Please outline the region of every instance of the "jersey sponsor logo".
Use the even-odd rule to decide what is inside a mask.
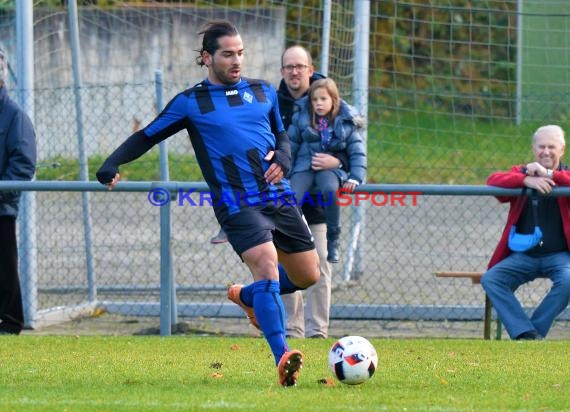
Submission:
[[[234,89],[235,90],[229,90],[225,91],[225,95],[227,96],[236,95],[238,94],[238,91]]]
[[[253,95],[247,92],[244,92],[243,97],[244,100],[251,104],[253,100]]]

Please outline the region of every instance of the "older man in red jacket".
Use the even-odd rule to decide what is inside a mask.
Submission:
[[[510,202],[510,208],[506,225],[498,245],[488,265],[489,269],[482,278],[481,283],[511,338],[518,340],[539,340],[546,336],[555,318],[569,305],[570,297],[570,197],[548,196],[554,186],[570,186],[570,170],[560,162],[565,150],[564,132],[558,125],[548,125],[539,128],[533,135],[532,148],[536,162],[514,166],[509,171],[492,173],[488,179],[486,184],[506,188],[527,188],[526,192],[533,196],[498,196],[498,200],[503,203]],[[540,277],[545,277],[552,281],[551,289],[529,318],[514,293],[517,288]],[[515,233],[531,236],[536,227],[540,228],[535,244],[531,243],[525,251],[508,240]]]

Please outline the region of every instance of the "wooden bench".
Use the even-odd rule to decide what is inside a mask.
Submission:
[[[470,278],[473,284],[480,284],[482,276],[484,272],[472,271],[440,271],[435,273],[436,277],[447,278]],[[491,335],[492,311],[492,304],[486,293],[485,295],[484,316],[484,339],[489,340]],[[501,340],[502,326],[500,320],[497,317],[496,324],[496,339]]]

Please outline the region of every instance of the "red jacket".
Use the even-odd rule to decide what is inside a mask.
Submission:
[[[508,238],[510,229],[518,220],[522,212],[525,201],[520,201],[520,196],[496,196],[500,203],[511,202],[506,224],[499,242],[488,264],[488,268],[490,268],[507,257],[511,252],[508,246]],[[496,172],[490,175],[487,180],[487,185],[505,188],[520,188],[524,187],[523,181],[526,176],[521,170],[525,165],[513,166],[508,172]],[[567,242],[568,250],[570,250],[570,197],[559,196],[557,199],[559,206],[563,225],[563,229]],[[553,172],[553,179],[558,186],[570,186],[570,170],[562,170],[558,169]]]

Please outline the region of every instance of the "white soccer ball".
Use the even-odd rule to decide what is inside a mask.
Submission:
[[[334,343],[329,352],[328,361],[330,370],[339,381],[346,384],[354,385],[363,383],[373,376],[377,367],[378,359],[376,351],[372,344],[365,338],[358,336],[346,336]]]

